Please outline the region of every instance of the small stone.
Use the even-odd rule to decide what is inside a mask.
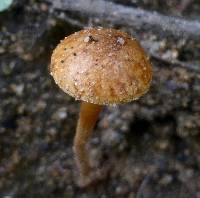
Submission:
[[[23,104],[21,105],[19,105],[17,109],[17,112],[20,114],[24,113],[25,109],[26,106]]]
[[[179,54],[177,50],[176,49],[172,49],[172,58],[177,59]]]
[[[3,64],[2,67],[2,71],[4,75],[10,75],[12,73],[15,66],[15,64],[16,63],[12,62],[8,64]]]
[[[46,105],[47,105],[45,101],[41,100],[39,100],[38,103],[37,102],[35,109],[36,107],[37,111],[41,111],[45,109]]]
[[[167,174],[165,175],[164,175],[160,181],[160,182],[162,185],[166,185],[172,182],[173,178],[171,175]]]
[[[45,12],[48,11],[48,5],[44,3],[41,3],[40,6],[41,11]]]
[[[104,132],[106,133],[103,133],[102,138],[103,143],[109,146],[111,146],[111,147],[116,145],[120,143],[121,139],[121,136],[118,132],[111,129],[109,129]]]
[[[128,186],[126,185],[121,185],[116,188],[116,193],[118,196],[122,196],[128,193]]]
[[[28,61],[32,61],[34,57],[33,56],[31,53],[25,53],[27,54],[22,54],[21,57],[23,60]]]
[[[0,54],[2,54],[6,52],[6,50],[2,47],[0,47]]]
[[[56,21],[55,19],[48,19],[47,22],[47,24],[51,26],[55,26],[57,22]]]
[[[55,137],[57,133],[57,130],[55,128],[51,128],[47,131],[48,135],[49,135],[53,137]]]
[[[166,40],[162,40],[160,43],[160,49],[165,49],[166,47]]]
[[[158,142],[158,145],[159,149],[163,150],[167,149],[169,145],[168,141],[162,140]]]
[[[57,110],[53,115],[53,119],[58,120],[62,120],[66,118],[67,116],[66,108],[61,108]]]
[[[11,84],[10,88],[12,88],[10,89],[16,93],[16,95],[21,96],[24,90],[24,85],[22,84],[17,85],[15,84]]]

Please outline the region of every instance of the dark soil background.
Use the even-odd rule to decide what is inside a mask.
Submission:
[[[15,0],[9,9],[0,13],[0,198],[59,198],[63,197],[100,198],[126,197],[131,198],[200,198],[200,73],[191,71],[184,67],[173,66],[173,60],[196,65],[200,68],[200,42],[194,42],[181,37],[177,39],[147,32],[134,31],[134,27],[116,27],[137,36],[143,44],[150,46],[151,50],[159,55],[160,59],[152,59],[154,74],[152,85],[148,93],[139,100],[129,104],[112,107],[105,107],[101,115],[89,144],[89,153],[93,167],[98,168],[102,167],[102,171],[109,169],[106,178],[97,184],[92,184],[86,188],[80,188],[77,184],[78,175],[72,152],[72,145],[79,109],[79,103],[58,88],[49,74],[48,68],[52,51],[59,41],[68,35],[85,27],[100,25],[106,27],[115,27],[115,25],[104,22],[100,16],[97,22],[80,14],[55,10],[49,2],[36,0]],[[187,1],[186,7],[183,1],[142,0],[115,0],[114,2],[128,6],[137,7],[192,20],[200,20],[200,4],[199,0]],[[162,61],[162,57],[170,61]],[[73,20],[68,18],[73,15]]]

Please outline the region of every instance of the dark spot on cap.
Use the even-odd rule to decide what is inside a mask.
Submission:
[[[98,39],[93,37],[92,36],[92,41],[98,42]]]
[[[98,39],[94,38],[93,36],[89,35],[89,42],[98,42]]]
[[[61,63],[64,63],[64,60],[61,60]]]
[[[75,56],[77,56],[77,54],[75,53],[72,54]]]

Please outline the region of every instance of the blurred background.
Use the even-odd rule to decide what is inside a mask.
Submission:
[[[200,49],[200,2],[196,0],[83,0],[0,0],[0,198],[60,198],[64,197],[97,198],[111,198],[116,197],[135,198],[200,198]],[[76,31],[84,28],[97,26],[117,28],[127,32],[137,38],[150,56],[152,62],[154,73],[152,85],[148,93],[139,100],[131,103],[114,107],[105,107],[101,115],[89,144],[89,151],[92,167],[105,169],[105,178],[97,184],[92,184],[86,188],[80,188],[77,184],[77,172],[72,151],[72,145],[80,103],[60,90],[55,84],[48,70],[52,51],[61,39]]]

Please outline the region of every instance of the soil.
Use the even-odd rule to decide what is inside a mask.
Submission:
[[[52,51],[62,38],[81,29],[81,25],[85,20],[84,16],[78,16],[78,24],[66,18],[65,13],[54,9],[44,1],[28,0],[16,0],[8,10],[0,13],[0,129],[0,197],[7,198],[59,198],[63,197],[94,198],[110,198],[115,197],[136,198],[200,198],[200,80],[200,73],[192,71],[182,67],[173,67],[173,64],[167,63],[162,58],[179,61],[196,65],[200,68],[200,43],[181,38],[177,40],[146,32],[139,35],[142,42],[148,44],[153,52],[157,52],[161,60],[151,59],[155,71],[151,88],[147,94],[139,100],[131,103],[114,107],[104,107],[91,139],[88,145],[92,165],[95,170],[104,172],[107,176],[101,181],[84,188],[78,187],[78,174],[73,155],[72,146],[80,103],[61,91],[55,84],[49,73],[48,68]],[[179,1],[168,1],[166,7],[158,0],[153,2],[148,0],[141,1],[133,0],[126,0],[122,4],[158,11],[165,14],[199,20],[200,6],[199,1],[192,0],[181,12],[176,5],[180,3]],[[127,32],[132,33],[132,28],[120,27]],[[87,25],[92,24],[89,19]],[[118,0],[117,4],[123,1]],[[60,15],[64,16],[62,20]]]

